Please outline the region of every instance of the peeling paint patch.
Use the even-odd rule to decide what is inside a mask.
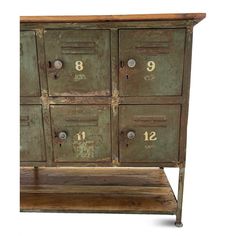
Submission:
[[[41,29],[37,29],[36,31],[36,35],[40,38],[44,37],[43,36],[43,30]]]
[[[83,141],[74,140],[73,145],[73,150],[77,159],[83,160],[88,159],[94,159],[95,155],[94,156],[95,148],[94,141],[87,141],[83,140]]]
[[[120,102],[119,99],[119,94],[118,90],[114,90],[113,93],[111,104],[112,109],[114,116],[116,116],[118,112],[118,106]]]

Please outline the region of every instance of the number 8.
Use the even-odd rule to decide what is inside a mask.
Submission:
[[[82,71],[83,69],[83,62],[81,61],[76,61],[75,64],[75,69],[78,71]]]
[[[147,66],[147,71],[151,72],[155,70],[155,62],[153,61],[148,61],[147,64],[148,68]]]

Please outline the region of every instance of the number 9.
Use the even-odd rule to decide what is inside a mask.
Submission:
[[[147,64],[147,71],[151,72],[155,70],[155,62],[153,61],[148,61]]]

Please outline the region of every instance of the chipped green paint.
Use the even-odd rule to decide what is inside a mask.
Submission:
[[[73,143],[73,150],[74,154],[76,157],[78,161],[83,160],[95,161],[95,154],[94,156],[95,148],[95,142],[93,140],[87,141],[86,140],[82,141],[74,140]]]
[[[119,78],[120,84],[119,88],[121,96],[148,96],[171,95],[182,95],[182,89],[183,65],[184,59],[185,29],[140,29],[136,30],[120,30],[119,35],[119,60],[124,65],[120,67],[119,74]],[[136,61],[136,65],[130,68],[127,63],[130,59],[134,59]]]
[[[119,109],[120,145],[120,162],[174,162],[178,161],[179,137],[179,128],[178,126],[180,118],[180,105],[121,105]],[[135,132],[135,137],[131,139],[126,138],[129,131]]]
[[[51,107],[51,114],[53,138],[54,158],[56,162],[111,162],[110,121],[110,105],[53,105]],[[67,132],[67,138],[61,141],[58,137],[58,133],[62,131]]]
[[[40,96],[39,75],[38,69],[37,52],[36,41],[35,32],[33,31],[21,31],[20,34],[20,95],[23,96]]]
[[[47,73],[49,89],[49,94],[53,96],[108,96],[110,93],[110,30],[47,30],[45,33],[45,46],[47,69]],[[60,60],[63,65],[61,69],[56,69],[53,65],[55,60]]]
[[[23,161],[43,161],[46,159],[45,152],[45,147],[44,136],[42,118],[42,110],[41,105],[21,105],[20,108],[20,160]]]
[[[127,21],[91,22],[31,22],[21,23],[21,39],[20,46],[21,70],[21,100],[21,122],[21,165],[37,166],[116,166],[145,167],[149,166],[170,167],[179,167],[179,177],[177,207],[171,213],[176,214],[176,226],[181,226],[186,146],[188,107],[190,80],[192,40],[192,30],[194,25],[204,18],[205,14],[195,14],[189,18],[188,14],[183,14],[180,19],[176,15],[172,15],[172,20],[149,17],[145,19]],[[167,213],[165,206],[159,213]]]

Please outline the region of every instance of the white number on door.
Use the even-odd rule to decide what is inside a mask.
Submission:
[[[151,72],[155,70],[156,65],[154,61],[148,61],[147,64],[147,71]]]
[[[82,71],[83,69],[83,62],[81,61],[75,61],[75,69],[78,71]]]
[[[78,141],[85,140],[86,136],[84,131],[77,133],[77,135]]]
[[[148,132],[147,130],[144,134],[144,141],[156,141],[157,139],[157,135],[155,131],[152,131],[148,133]]]

